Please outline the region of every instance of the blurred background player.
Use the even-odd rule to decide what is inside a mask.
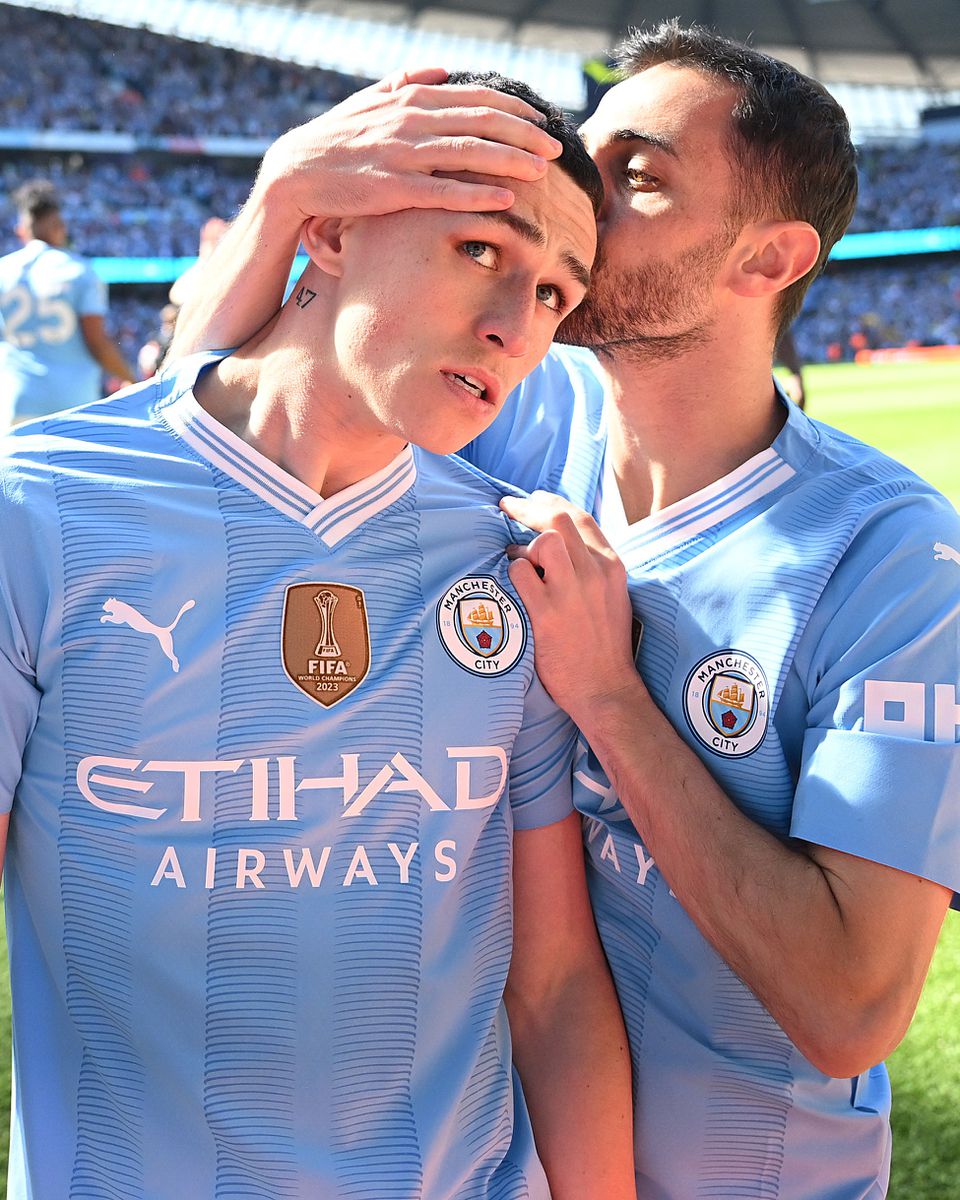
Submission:
[[[105,329],[104,318],[107,308],[106,289],[87,260],[67,248],[68,234],[56,189],[46,180],[35,180],[22,185],[12,196],[17,213],[16,232],[24,247],[0,259],[0,429],[65,408],[94,401],[103,394],[102,371],[126,384],[135,378],[133,371]]]

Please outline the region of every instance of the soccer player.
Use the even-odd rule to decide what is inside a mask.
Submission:
[[[105,287],[85,258],[67,249],[68,235],[56,192],[48,181],[38,180],[22,185],[12,196],[18,216],[16,232],[24,247],[0,259],[0,431],[23,421],[50,414],[68,406],[91,402],[102,396],[102,371],[126,384],[135,376],[103,325],[107,306]]]
[[[599,177],[573,130],[528,92],[509,99],[514,112],[541,119],[565,147],[544,178],[517,187],[512,208],[495,216],[437,211],[309,222],[302,234],[311,262],[272,327],[228,358],[206,354],[106,401],[15,430],[4,443],[0,554],[0,798],[10,815],[6,891],[14,1005],[15,1098],[9,1195],[54,1200],[73,1195],[296,1198],[626,1200],[634,1195],[627,1041],[587,900],[579,822],[569,799],[573,728],[536,681],[528,622],[509,582],[504,549],[519,534],[496,506],[503,488],[461,460],[442,457],[492,421],[508,392],[547,349],[559,320],[582,299],[595,249]],[[463,85],[475,104],[488,92]]]
[[[585,829],[592,900],[630,1033],[635,1068],[637,1188],[644,1200],[761,1196],[837,1200],[883,1196],[890,1166],[889,1087],[881,1061],[907,1029],[952,892],[960,885],[957,726],[960,523],[945,500],[898,463],[806,417],[777,390],[771,378],[773,346],[851,215],[857,190],[854,157],[844,114],[823,89],[782,63],[710,33],[671,24],[631,37],[623,49],[625,79],[607,93],[583,131],[605,182],[598,262],[589,299],[562,327],[562,337],[595,349],[554,352],[470,453],[511,481],[561,492],[566,498],[506,499],[508,513],[545,532],[513,565],[512,577],[533,618],[541,679],[585,734],[574,777]],[[391,164],[394,182],[375,202],[422,202],[410,130],[444,163],[456,137],[472,155],[482,119],[468,110],[435,117],[420,85],[395,81],[356,108],[286,136],[268,163],[222,265],[265,307],[283,276],[270,261],[298,212],[344,194],[337,130],[355,128],[359,110],[385,133],[369,170]],[[506,179],[535,165],[503,115],[482,117],[498,127]],[[237,307],[213,333],[218,341],[242,331]],[[362,185],[348,203],[372,203]]]

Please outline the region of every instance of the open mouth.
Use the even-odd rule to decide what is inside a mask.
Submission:
[[[452,372],[443,372],[447,378],[461,386],[473,395],[481,399],[487,399],[487,389],[476,379],[468,375]]]

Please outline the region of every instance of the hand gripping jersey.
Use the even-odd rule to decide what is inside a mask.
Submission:
[[[106,289],[87,260],[76,254],[34,239],[21,249],[0,259],[0,432],[12,423],[95,401],[102,393],[101,368],[86,346],[79,323],[79,317],[107,313]]]
[[[536,681],[528,624],[507,579],[503,548],[517,537],[496,505],[502,490],[468,464],[408,449],[380,473],[324,500],[209,418],[190,391],[201,363],[192,359],[179,377],[154,379],[97,405],[17,431],[6,440],[0,499],[0,795],[12,812],[5,884],[14,999],[16,1094],[9,1184],[16,1200],[94,1197],[305,1200],[548,1200],[522,1095],[514,1077],[502,994],[511,951],[511,834],[568,816],[574,732]]]
[[[960,522],[948,502],[898,463],[789,407],[785,426],[773,446],[693,496],[628,528],[613,482],[604,480],[602,391],[584,351],[561,351],[538,369],[470,453],[489,469],[528,489],[546,485],[600,516],[627,568],[634,612],[644,625],[637,665],[656,702],[743,812],[775,833],[831,847],[960,889],[960,763],[956,741],[960,719]],[[637,1089],[638,1192],[641,1200],[742,1200],[746,1195],[798,1200],[862,1200],[883,1196],[889,1169],[889,1087],[882,1064],[857,1079],[829,1080],[804,1059],[748,988],[729,970],[681,908],[588,747],[581,745],[575,769],[575,802],[583,814],[592,900],[630,1034]]]

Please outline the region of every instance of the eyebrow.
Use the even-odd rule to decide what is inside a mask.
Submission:
[[[640,142],[675,158],[680,157],[675,143],[666,137],[656,134],[628,128],[616,130],[608,140],[613,143],[632,142]]]
[[[543,229],[535,222],[508,211],[490,211],[474,213],[477,217],[507,225],[524,240],[538,248],[545,248],[547,241]],[[562,263],[585,289],[589,288],[591,277],[589,269],[577,256],[568,251],[561,254]]]

